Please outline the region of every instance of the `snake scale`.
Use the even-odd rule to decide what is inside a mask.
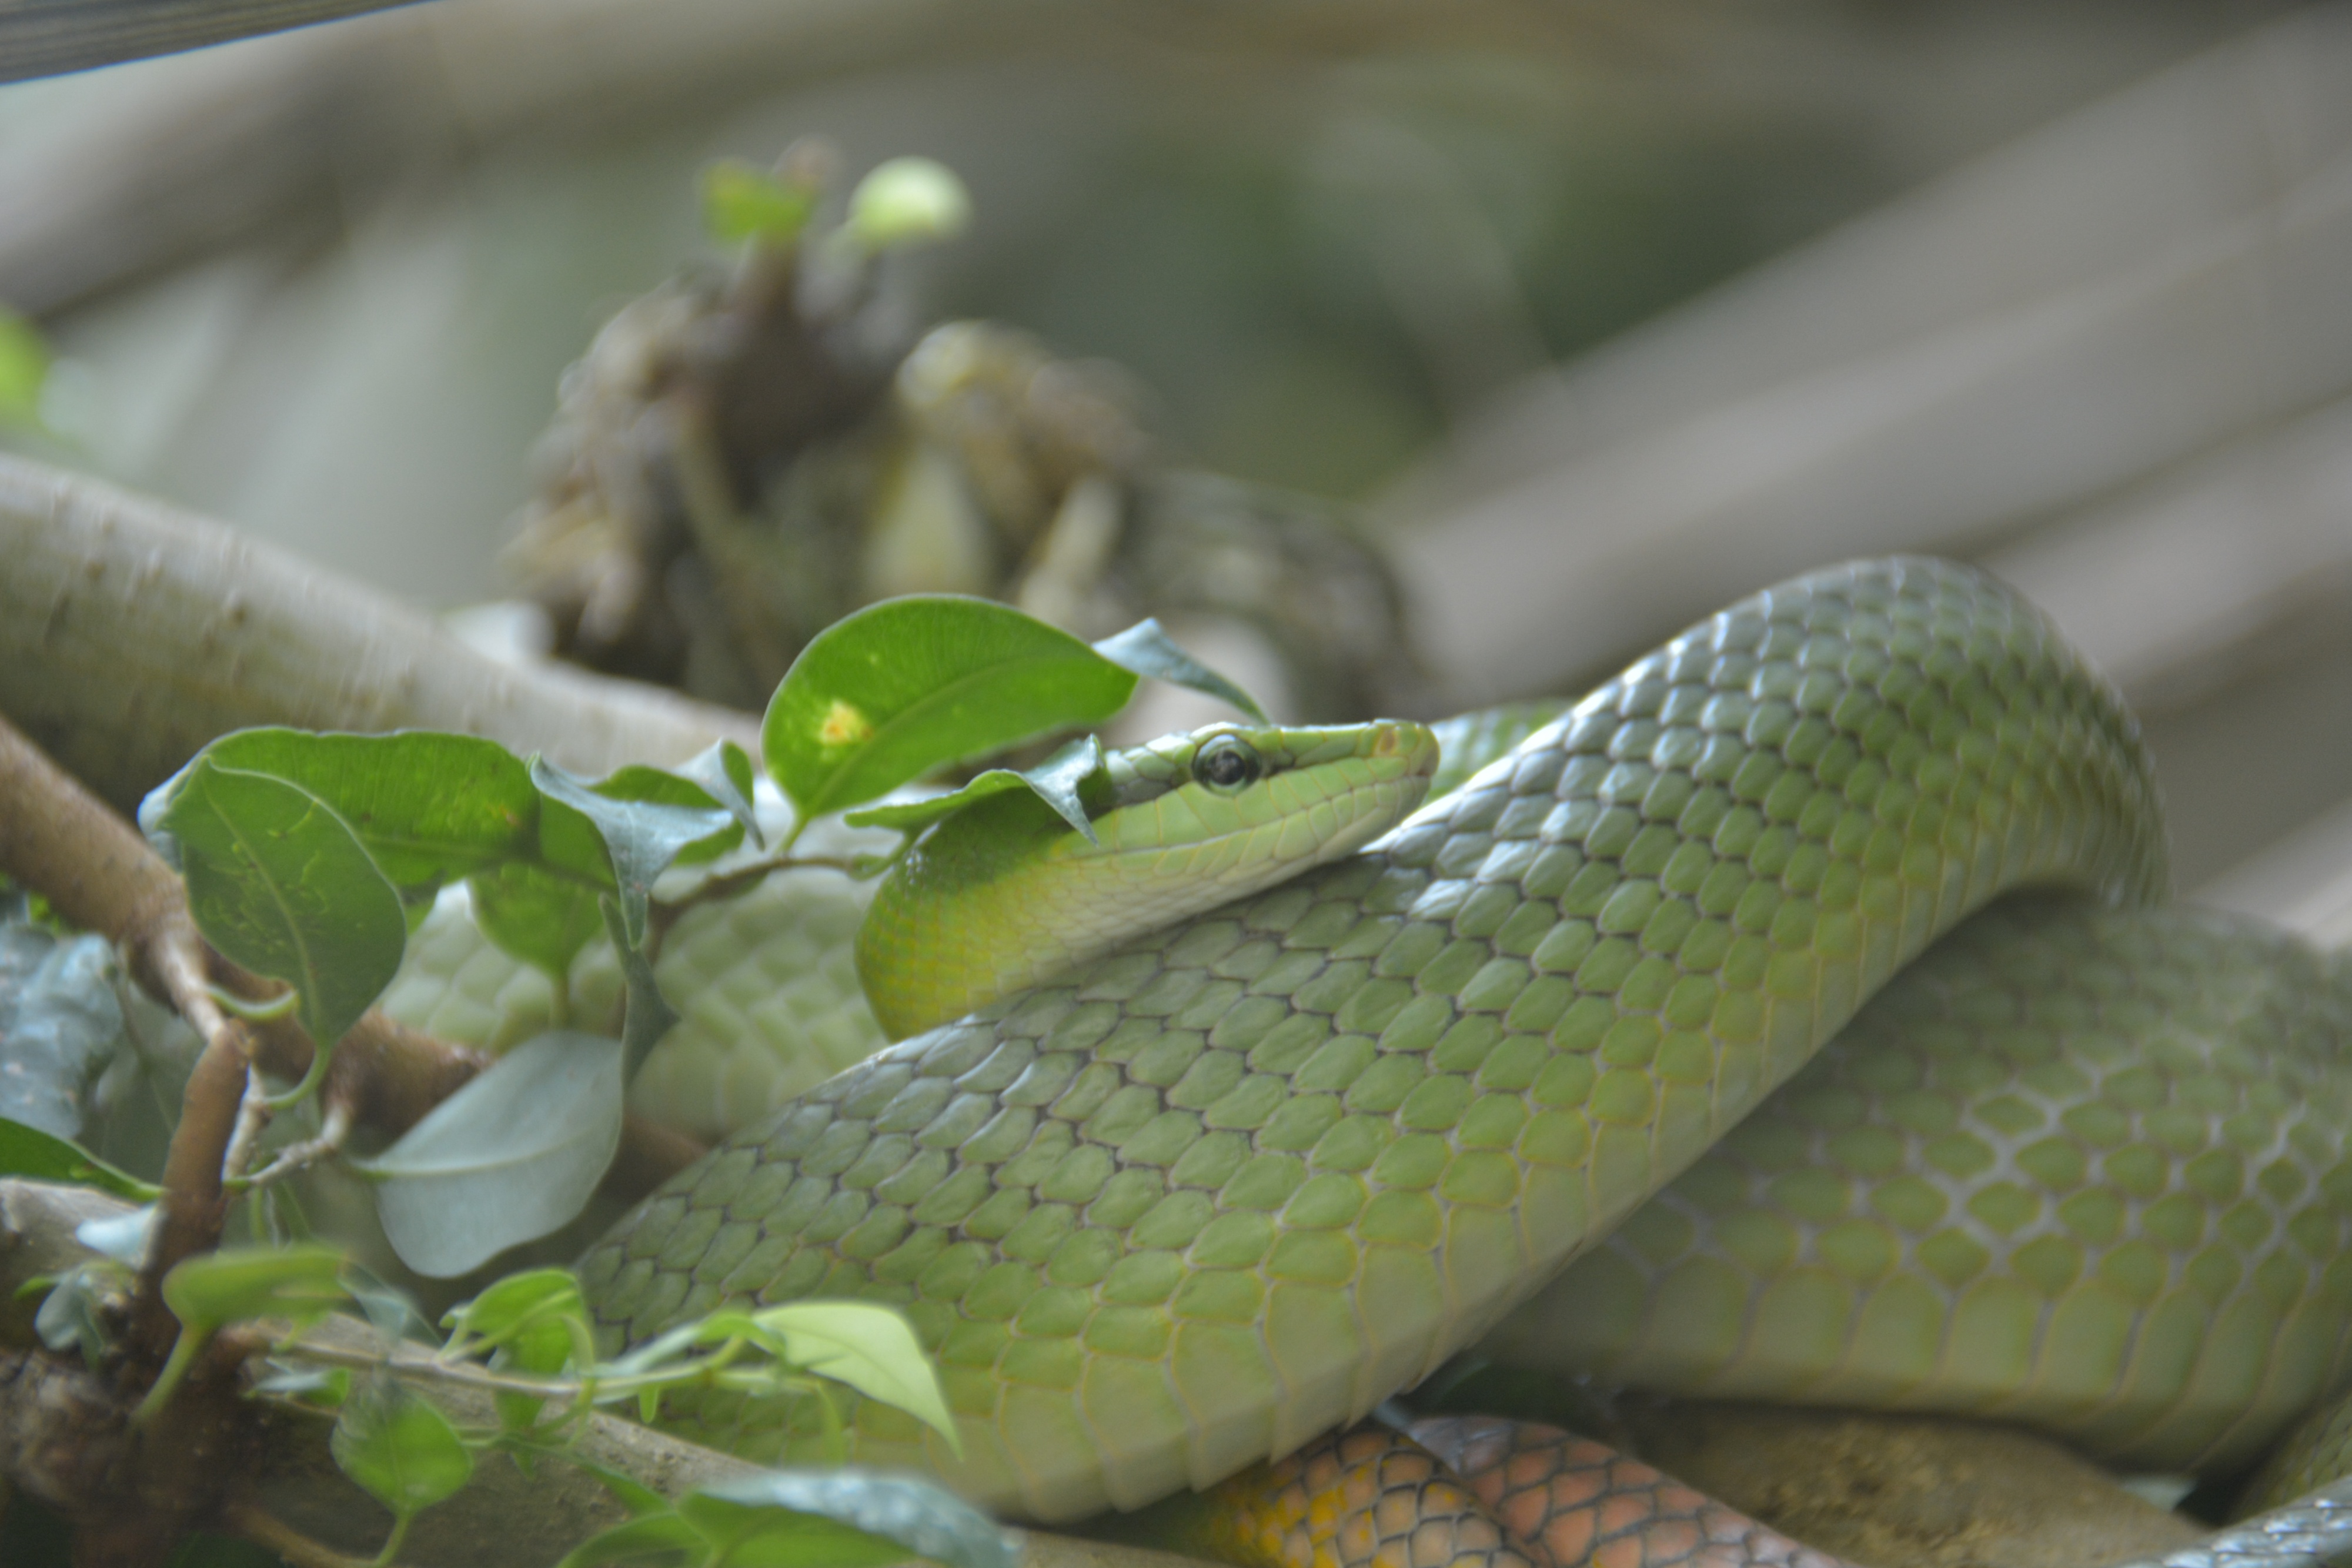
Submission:
[[[964,1455],[872,1403],[851,1412],[859,1459],[933,1469],[977,1500],[1045,1521],[1142,1503],[1313,1445],[1265,1477],[1273,1497],[1355,1438],[1328,1437],[1496,1325],[1514,1353],[1648,1385],[2025,1416],[2136,1464],[2228,1466],[2256,1451],[2344,1370],[2352,1311],[2352,1095],[2339,1061],[2352,1021],[2347,967],[2242,923],[2167,908],[2163,828],[2135,722],[2035,611],[1969,569],[1904,559],[1838,568],[1771,589],[1685,632],[1370,849],[1138,939],[1059,979],[884,1050],[727,1141],[633,1211],[582,1262],[604,1332],[631,1341],[730,1296],[860,1295],[900,1303],[939,1359]],[[812,1454],[823,1438],[808,1416],[713,1394],[667,1406],[689,1434],[764,1460]],[[2200,1561],[2277,1562],[2294,1530],[2341,1528],[2325,1500]],[[1803,1561],[1719,1555],[1685,1520],[1684,1561]]]

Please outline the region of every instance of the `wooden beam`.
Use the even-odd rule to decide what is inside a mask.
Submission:
[[[0,82],[27,79],[195,48],[255,35],[298,27],[415,2],[411,0],[0,0]]]

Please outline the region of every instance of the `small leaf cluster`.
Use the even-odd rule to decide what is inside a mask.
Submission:
[[[844,222],[825,238],[829,248],[852,260],[954,237],[969,225],[971,202],[962,182],[950,169],[930,159],[901,156],[875,167],[851,193]],[[776,168],[767,171],[741,159],[722,159],[704,168],[700,180],[704,227],[716,241],[783,248],[800,242],[815,217],[824,195],[821,161],[788,155]]]
[[[1262,718],[1249,696],[1187,656],[1151,622],[1093,646],[992,601],[936,595],[886,601],[814,639],[786,675],[762,719],[760,762],[795,813],[791,835],[772,852],[754,813],[754,761],[728,742],[672,770],[634,766],[592,782],[476,737],[428,732],[363,736],[257,728],[217,739],[143,805],[141,824],[184,874],[195,923],[225,956],[286,988],[275,1000],[220,999],[246,1012],[291,1011],[319,1048],[310,1075],[279,1103],[299,1103],[400,966],[409,931],[443,888],[463,883],[485,936],[563,988],[574,960],[599,929],[614,942],[629,981],[621,1041],[558,1030],[516,1048],[374,1157],[348,1163],[374,1182],[380,1218],[404,1260],[425,1274],[459,1274],[573,1218],[614,1152],[625,1080],[672,1018],[646,952],[655,885],[667,871],[751,849],[747,873],[797,864],[791,846],[812,820],[869,805],[850,821],[917,835],[976,799],[1025,787],[1086,832],[1081,791],[1103,766],[1099,742],[1084,736],[1034,769],[988,769],[951,795],[874,807],[869,803],[941,769],[1109,718],[1147,675],[1189,685]],[[908,1323],[891,1308],[847,1301],[724,1307],[614,1357],[600,1358],[576,1280],[557,1270],[509,1276],[445,1319],[450,1339],[426,1360],[337,1351],[303,1333],[333,1308],[358,1305],[387,1337],[423,1332],[413,1307],[320,1245],[229,1249],[182,1260],[162,1287],[183,1332],[142,1413],[157,1411],[223,1328],[260,1319],[291,1321],[261,1389],[336,1410],[335,1460],[394,1513],[387,1563],[415,1515],[464,1486],[482,1448],[560,1456],[588,1411],[623,1402],[653,1417],[665,1390],[684,1385],[815,1399],[846,1455],[836,1386],[903,1409],[957,1443],[936,1375]],[[814,1476],[766,1473],[668,1502],[607,1475],[635,1516],[566,1560],[583,1565],[639,1558],[852,1568],[923,1556],[961,1568],[1010,1568],[1006,1539],[983,1517],[926,1483],[843,1469]],[[148,1239],[152,1209],[91,1227],[84,1240],[106,1255],[52,1282],[36,1323],[46,1343],[97,1359]],[[0,1120],[0,1172],[77,1181],[151,1201],[157,1189],[50,1133]],[[436,1381],[487,1389],[499,1417],[495,1431],[461,1431],[415,1388]]]
[[[596,1406],[631,1403],[651,1419],[666,1389],[683,1385],[816,1396],[838,1427],[835,1385],[906,1411],[956,1441],[942,1390],[909,1325],[894,1309],[871,1303],[811,1301],[762,1309],[726,1306],[615,1358],[601,1360],[577,1279],[563,1270],[537,1270],[507,1277],[442,1319],[450,1335],[421,1365],[328,1347],[295,1333],[279,1341],[267,1391],[337,1410],[331,1449],[340,1467],[394,1514],[387,1562],[415,1513],[453,1494],[469,1479],[478,1452],[500,1448],[523,1463],[566,1457],[582,1418]],[[566,1562],[583,1565],[660,1555],[700,1563],[771,1562],[813,1568],[876,1568],[916,1554],[960,1568],[1011,1568],[1005,1537],[982,1515],[926,1482],[844,1469],[827,1473],[761,1472],[670,1501],[599,1471],[631,1511],[630,1521],[581,1546]],[[432,1379],[489,1390],[499,1423],[495,1430],[463,1430],[409,1385]],[[369,1313],[387,1336],[400,1330],[398,1296],[375,1286]],[[275,1309],[278,1299],[255,1291],[242,1303],[257,1314]]]
[[[585,1205],[619,1143],[625,1085],[677,1016],[656,980],[649,945],[655,884],[673,867],[704,864],[752,846],[731,879],[797,863],[791,850],[813,821],[865,805],[845,820],[916,836],[977,800],[1007,789],[1030,789],[1080,832],[1093,835],[1082,796],[1104,765],[1099,742],[1084,735],[1034,768],[989,768],[951,794],[872,806],[871,802],[921,778],[1053,734],[1097,726],[1125,705],[1145,675],[1194,686],[1257,716],[1249,695],[1192,659],[1150,621],[1093,646],[1009,607],[974,598],[923,596],[885,601],[850,617],[814,639],[781,682],[761,723],[760,763],[794,810],[791,835],[770,853],[754,809],[758,768],[743,748],[724,741],[675,769],[633,765],[593,782],[478,737],[425,731],[371,736],[253,728],[215,740],[142,806],[142,825],[183,873],[197,927],[226,957],[287,988],[275,1001],[222,1000],[246,1013],[289,1009],[319,1048],[307,1078],[271,1103],[301,1103],[322,1079],[331,1051],[392,981],[414,925],[443,888],[462,882],[485,936],[552,981],[562,1018],[573,961],[600,931],[612,941],[626,984],[621,1041],[560,1029],[512,1051],[376,1156],[349,1164],[373,1183],[379,1218],[400,1257],[423,1274],[451,1278],[571,1221]],[[890,856],[843,869],[881,870]]]

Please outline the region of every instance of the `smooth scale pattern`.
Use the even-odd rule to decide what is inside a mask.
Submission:
[[[900,1302],[939,1355],[967,1449],[961,1462],[897,1414],[864,1404],[851,1413],[861,1460],[932,1467],[978,1501],[1053,1521],[1206,1484],[1360,1415],[1485,1330],[1694,1160],[1809,1057],[1889,975],[1995,894],[2027,883],[2065,884],[2110,901],[2160,897],[2166,878],[2152,781],[2131,719],[2033,611],[1975,571],[1898,560],[1822,572],[1743,601],[1654,653],[1375,848],[1099,959],[1067,980],[890,1048],[721,1146],[640,1206],[583,1260],[583,1279],[607,1337],[633,1342],[730,1296],[862,1295]],[[815,1430],[716,1393],[666,1408],[694,1435],[761,1460],[816,1451]]]
[[[2128,1468],[2228,1474],[2260,1454],[2322,1389],[2337,1386],[2352,1347],[2352,965],[2245,919],[2186,909],[2101,911],[2071,898],[2009,901],[1971,919],[1884,991],[1802,1072],[1610,1238],[1501,1327],[1487,1347],[1497,1358],[1697,1396],[1948,1412],[2021,1421]]]

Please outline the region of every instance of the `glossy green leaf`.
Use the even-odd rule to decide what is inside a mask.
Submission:
[[[867,1396],[910,1414],[940,1432],[961,1453],[960,1439],[933,1365],[906,1319],[896,1309],[868,1302],[820,1301],[787,1303],[750,1312],[752,1321],[784,1342],[786,1359],[798,1367],[840,1382]]]
[[[474,1460],[452,1426],[439,1409],[388,1375],[362,1378],[344,1402],[331,1437],[331,1451],[340,1469],[403,1521],[456,1493],[471,1477]]]
[[[42,396],[51,362],[49,348],[36,326],[16,312],[0,306],[0,424],[37,425],[40,423]]]
[[[677,1501],[677,1511],[709,1542],[725,1550],[724,1562],[740,1568],[878,1568],[911,1555],[954,1568],[1014,1568],[1018,1553],[1011,1538],[988,1517],[932,1482],[845,1467],[822,1472],[770,1470],[699,1487]]]
[[[642,945],[652,883],[689,848],[717,853],[740,840],[742,830],[707,793],[689,782],[648,768],[629,768],[593,786],[536,758],[530,763],[530,778],[544,798],[587,819],[603,841],[617,889],[629,946]]]
[[[510,1350],[512,1364],[533,1374],[558,1374],[581,1345],[590,1343],[593,1331],[578,1281],[569,1270],[551,1268],[522,1271],[501,1279],[478,1296],[446,1313],[443,1322],[452,1329],[453,1347],[469,1354],[492,1347]]]
[[[523,761],[495,742],[476,737],[418,730],[380,735],[315,733],[280,727],[238,731],[213,742],[203,755],[218,766],[279,778],[328,804],[364,844],[384,875],[402,890],[428,889],[507,862],[536,858],[539,800]]]
[[[349,827],[320,800],[281,779],[232,769],[200,757],[179,779],[158,824],[176,841],[194,922],[213,946],[232,961],[297,988],[302,1022],[322,1051],[331,1048],[386,988],[399,967],[408,930],[398,894]]]
[[[316,1244],[278,1248],[236,1248],[189,1257],[174,1266],[163,1281],[164,1303],[188,1330],[200,1335],[234,1322],[270,1315],[313,1321],[349,1298],[339,1278],[345,1261],[339,1249]]]
[[[161,1188],[117,1168],[69,1141],[14,1121],[0,1117],[0,1175],[22,1176],[45,1180],[94,1186],[136,1202],[151,1202],[160,1196]]]
[[[573,1218],[587,1203],[618,1145],[623,1108],[620,1042],[567,1031],[541,1035],[518,1047],[443,1102],[378,1157],[352,1164],[374,1181],[378,1217],[400,1258],[422,1275],[446,1278],[469,1271],[507,1249],[552,1232]]]
[[[883,805],[848,813],[842,820],[851,827],[877,827],[912,831],[958,812],[981,799],[1026,787],[1092,843],[1098,840],[1081,798],[1081,785],[1104,772],[1103,750],[1097,738],[1088,735],[1069,742],[1035,768],[1024,770],[986,769],[956,791],[923,800]]]
[[[1223,700],[1262,725],[1271,723],[1255,699],[1234,683],[1200,663],[1168,635],[1156,619],[1146,619],[1123,632],[1092,644],[1097,653],[1136,674],[1189,688]]]
[[[568,979],[572,965],[585,944],[604,928],[597,889],[533,863],[514,862],[475,874],[467,882],[476,925],[493,944],[509,956],[539,969],[560,987]]]
[[[730,812],[756,846],[764,848],[764,839],[755,813],[756,779],[754,766],[748,753],[732,740],[721,740],[674,769],[677,774],[703,789],[714,800]]]
[[[1002,604],[956,596],[913,596],[876,604],[827,628],[804,648],[780,685],[762,721],[762,747],[767,768],[803,820],[864,803],[949,763],[984,756],[1056,729],[1093,727],[1117,711],[1131,695],[1138,676],[1066,633]]]
[[[814,212],[819,192],[787,180],[740,159],[723,159],[705,166],[701,177],[701,204],[704,226],[712,238],[725,244],[754,239],[773,245],[786,244],[796,238]]]

